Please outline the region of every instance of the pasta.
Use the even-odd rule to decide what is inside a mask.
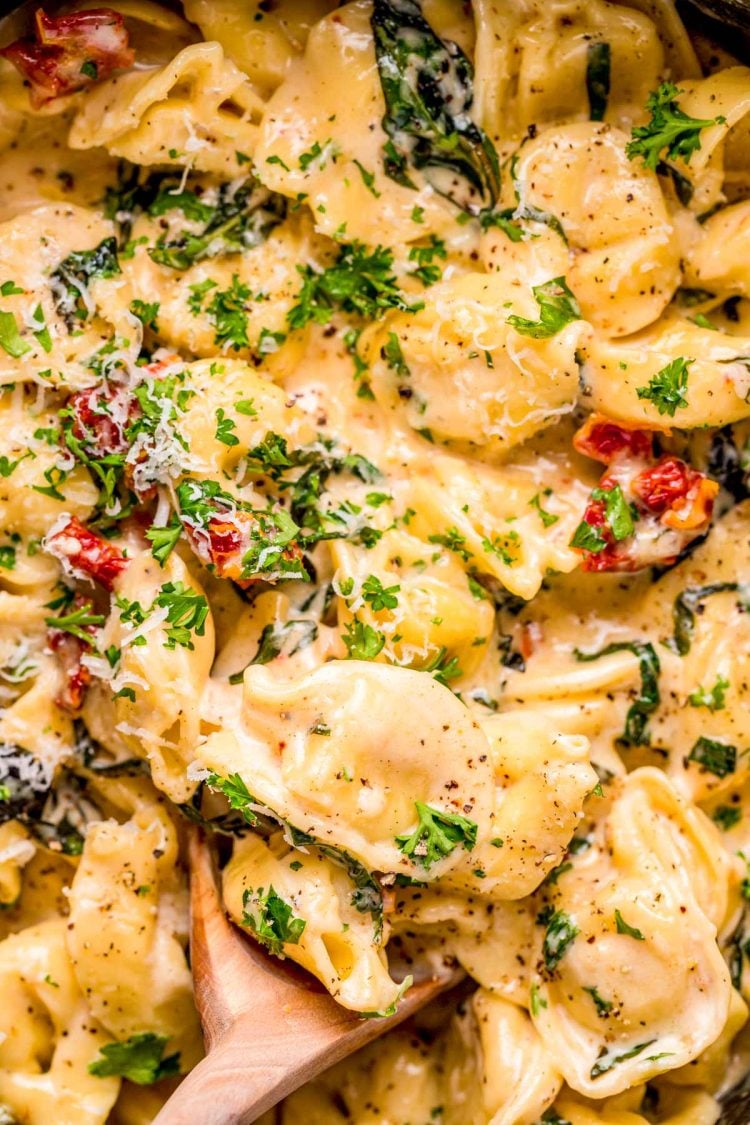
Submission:
[[[450,965],[466,973],[458,988],[294,1093],[261,1121],[270,1125],[717,1125],[726,1093],[746,1072],[750,963],[749,611],[750,607],[750,68],[690,37],[670,0],[261,0],[119,0],[10,15],[0,26],[0,1124],[150,1125],[203,1052],[188,950],[187,839],[197,821],[219,860],[224,909],[244,938],[300,965],[346,1010],[376,1020],[395,1013],[415,977]]]

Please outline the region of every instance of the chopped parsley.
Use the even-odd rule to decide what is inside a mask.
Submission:
[[[298,944],[306,926],[306,921],[294,915],[291,905],[278,895],[271,884],[266,894],[262,886],[256,890],[249,888],[243,892],[243,910],[242,925],[251,930],[259,941],[272,953],[278,956],[283,955],[283,944]]]
[[[377,630],[355,618],[353,622],[346,624],[342,639],[347,649],[349,658],[360,660],[374,660],[379,654],[385,645],[385,636]]]
[[[257,802],[238,773],[231,774],[228,778],[223,778],[212,772],[206,779],[206,784],[212,791],[221,793],[225,798],[231,809],[239,811],[248,825],[255,826],[258,822],[257,814],[251,806],[256,806]]]
[[[235,446],[239,444],[239,439],[233,432],[236,428],[236,423],[231,418],[227,417],[223,408],[218,408],[215,413],[216,420],[217,424],[215,434],[215,439],[219,442],[229,447]]]
[[[159,527],[153,526],[146,531],[146,538],[152,543],[152,554],[162,567],[178,542],[182,532],[182,524],[178,517],[173,516],[167,525]]]
[[[695,360],[677,357],[658,371],[650,380],[648,384],[637,388],[636,392],[639,399],[651,401],[661,415],[666,414],[673,418],[678,409],[686,408],[688,404],[686,394],[688,383],[688,368]]]
[[[404,359],[403,353],[398,337],[395,332],[391,331],[388,335],[387,340],[381,349],[381,355],[386,362],[388,367],[395,371],[398,376],[405,377],[410,377],[410,370]]]
[[[581,318],[581,311],[575,296],[568,287],[564,277],[560,276],[532,288],[533,295],[539,307],[539,318],[536,322],[513,314],[507,317],[507,321],[518,333],[537,339],[545,339],[554,336],[568,324]]]
[[[215,292],[207,307],[207,311],[215,326],[215,344],[219,347],[229,346],[235,351],[249,347],[248,330],[248,316],[246,303],[251,297],[251,288],[239,280],[238,274],[233,274],[229,289]]]
[[[426,287],[436,284],[442,278],[442,271],[436,263],[436,259],[444,261],[447,257],[447,252],[444,241],[432,235],[427,246],[414,245],[409,250],[409,261],[417,262],[417,268],[411,271],[411,275],[417,278]]]
[[[153,605],[167,609],[165,632],[166,636],[165,647],[173,650],[178,646],[194,650],[193,635],[203,636],[205,632],[205,625],[209,612],[209,607],[205,596],[187,587],[180,581],[164,583],[154,601]]]
[[[681,160],[688,164],[693,154],[701,147],[700,133],[705,128],[726,122],[722,115],[711,119],[700,119],[692,118],[679,108],[675,100],[682,91],[670,82],[664,82],[647,98],[646,107],[652,117],[646,125],[634,127],[626,151],[628,158],[641,157],[647,167],[657,171],[662,159]]]
[[[159,301],[148,303],[137,299],[130,302],[130,312],[140,320],[144,327],[156,332],[158,331],[157,319],[160,307]]]
[[[31,345],[21,336],[15,316],[12,312],[0,311],[0,347],[13,358],[20,358],[31,350]]]
[[[89,1074],[99,1077],[115,1076],[124,1078],[138,1085],[149,1085],[163,1078],[180,1074],[180,1057],[178,1053],[163,1057],[168,1038],[150,1032],[133,1034],[125,1041],[108,1044],[102,1047],[98,1058],[88,1066]]]
[[[395,609],[399,603],[397,595],[400,590],[400,585],[395,585],[384,587],[380,579],[374,575],[370,575],[364,581],[362,587],[362,596],[375,612],[387,609]]]
[[[529,506],[535,508],[541,520],[543,527],[547,528],[554,525],[559,520],[559,516],[545,510],[542,505],[542,496],[547,497],[552,495],[552,489],[548,488],[541,493],[536,493],[529,502]]]
[[[297,301],[287,314],[287,321],[291,329],[301,329],[311,322],[327,324],[337,308],[370,320],[378,319],[386,309],[395,308],[407,311],[416,311],[424,306],[420,303],[409,304],[399,289],[392,271],[393,253],[380,245],[370,251],[364,244],[356,241],[340,245],[335,263],[321,272],[308,265],[296,267],[303,279],[303,284],[297,295]]]
[[[90,629],[98,627],[104,624],[105,619],[104,615],[92,612],[92,605],[89,601],[68,613],[55,617],[46,617],[44,622],[47,626],[75,637],[91,646],[92,640]]]
[[[428,870],[432,865],[448,856],[460,845],[469,852],[476,844],[478,829],[477,823],[465,816],[436,809],[420,801],[415,801],[418,823],[414,830],[395,837],[399,850]]]

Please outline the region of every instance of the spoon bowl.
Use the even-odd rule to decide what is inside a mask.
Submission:
[[[442,974],[418,977],[399,1004],[395,1015],[369,1019],[341,1007],[311,976],[288,961],[273,957],[229,922],[222,903],[215,854],[200,828],[190,830],[188,849],[190,868],[191,921],[190,949],[196,1004],[204,1031],[207,1055],[181,1084],[157,1116],[153,1125],[246,1125],[312,1078],[406,1019],[465,977],[462,971],[449,966]]]

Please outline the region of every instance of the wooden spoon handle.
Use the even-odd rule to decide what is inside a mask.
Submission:
[[[329,1022],[309,1021],[299,1012],[280,1010],[272,1017],[265,1011],[249,1011],[239,1018],[227,1034],[184,1080],[156,1118],[153,1125],[247,1125],[302,1085],[411,1015],[444,990],[456,983],[458,973],[416,985],[406,994],[394,1016],[383,1019],[358,1019],[352,1023],[350,1014],[341,1009],[342,1019]]]

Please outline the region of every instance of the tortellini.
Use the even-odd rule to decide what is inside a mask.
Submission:
[[[700,822],[701,815],[683,804],[659,770],[645,769],[634,772],[617,788],[610,811],[598,827],[597,834],[549,889],[536,979],[531,982],[531,1008],[535,1026],[570,1086],[594,1098],[613,1094],[690,1061],[717,1038],[727,1019],[731,994],[728,970],[716,944],[716,928],[722,923],[731,868],[716,838],[705,838],[710,826]]]
[[[173,554],[163,570],[149,553],[133,557],[117,584],[117,600],[110,615],[104,637],[104,648],[112,647],[119,653],[115,668],[110,668],[105,681],[98,683],[86,703],[87,722],[97,738],[116,753],[124,746],[135,756],[147,756],[156,782],[177,804],[189,798],[196,785],[185,775],[200,728],[200,695],[208,678],[214,652],[213,626],[209,612],[190,647],[170,641],[167,622],[168,610],[153,603],[168,582],[202,597],[200,587],[180,558]],[[142,620],[140,610],[153,610]]]
[[[284,953],[313,973],[343,1006],[374,1013],[390,1009],[400,997],[400,986],[390,978],[379,925],[360,903],[355,885],[342,867],[309,850],[304,854],[285,843],[280,833],[267,842],[251,836],[237,843],[231,860],[223,874],[223,891],[228,910],[234,921],[267,943],[277,939],[262,936],[268,929],[268,906],[279,900],[292,910],[285,934],[287,941],[278,941]]]
[[[143,165],[174,163],[231,176],[239,171],[238,152],[253,155],[263,102],[241,71],[228,59],[217,41],[186,46],[168,65],[157,69],[134,70],[110,79],[85,95],[73,121],[68,140],[71,149],[88,149],[102,144],[113,154]]]
[[[452,222],[449,207],[428,183],[416,191],[395,182],[383,174],[380,147],[388,140],[381,126],[384,108],[369,25],[371,8],[368,0],[355,0],[318,23],[310,32],[304,57],[291,63],[287,78],[267,103],[254,158],[264,184],[294,199],[300,192],[309,195],[318,229],[332,236],[344,222],[347,235],[375,245],[387,230],[389,238],[397,242],[417,241],[428,231],[440,232]]]
[[[90,367],[100,349],[115,342],[125,363],[134,363],[140,342],[140,325],[127,313],[118,315],[110,323],[96,314],[95,296],[85,274],[69,256],[95,251],[108,255],[115,228],[101,214],[68,204],[40,206],[16,219],[7,220],[0,229],[0,316],[3,342],[0,348],[0,382],[5,385],[21,380],[44,386],[68,385],[73,388],[90,385],[96,380]],[[112,260],[110,269],[118,268]]]
[[[513,317],[533,318],[538,311],[534,298],[499,278],[473,274],[431,288],[423,310],[415,314],[399,313],[388,319],[367,344],[376,396],[388,410],[401,412],[410,427],[469,452],[503,454],[573,410],[579,382],[575,354],[583,329],[582,321],[574,322],[550,338],[535,339],[521,335],[512,327]]]
[[[252,667],[245,673],[243,707],[237,728],[209,735],[199,758],[223,778],[236,773],[249,779],[254,798],[292,825],[322,842],[346,850],[371,869],[421,877],[447,873],[461,861],[461,848],[456,848],[426,867],[417,851],[412,858],[397,846],[396,836],[412,834],[417,819],[416,802],[474,821],[479,842],[490,836],[491,803],[489,745],[479,726],[449,690],[423,674],[406,669],[354,660],[329,662],[311,674],[288,683],[279,682],[263,667]],[[392,698],[409,700],[407,716],[394,712],[386,701]]]
[[[93,1016],[77,980],[66,946],[66,921],[56,919],[9,936],[0,945],[0,979],[4,1001],[0,1025],[0,1105],[6,1106],[11,1114],[30,1121],[57,1120],[63,1125],[97,1125],[105,1119],[117,1096],[120,1083],[116,1077],[99,1078],[88,1073],[88,1064],[96,1058],[97,1050],[111,1042],[109,1035]]]
[[[749,415],[750,373],[745,358],[747,348],[742,337],[721,335],[711,328],[698,325],[678,314],[669,313],[642,332],[617,343],[594,338],[582,345],[582,376],[592,407],[606,411],[609,416],[634,426],[661,428],[674,424],[686,429],[708,425],[721,426],[745,418]],[[679,389],[666,405],[654,390],[654,385],[673,378]]]
[[[489,268],[504,272],[511,267],[539,282],[540,261],[547,270],[551,259],[556,262],[556,273],[564,273],[587,321],[605,337],[627,336],[652,323],[669,303],[680,281],[679,245],[656,175],[626,155],[627,136],[614,127],[583,122],[549,130],[522,146],[513,161],[513,187],[518,196],[515,210],[519,215],[540,216],[529,223],[535,237],[525,242],[512,242],[505,232],[491,230],[484,236],[483,255]],[[545,238],[537,250],[535,239]]]

